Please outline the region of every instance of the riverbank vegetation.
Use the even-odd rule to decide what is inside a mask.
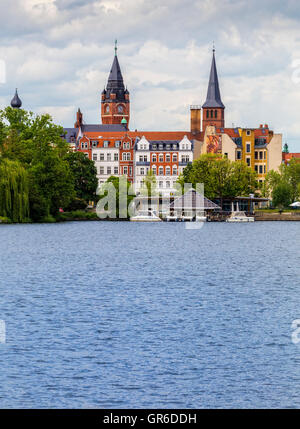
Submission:
[[[97,184],[95,164],[82,153],[73,153],[70,149],[69,144],[62,138],[64,131],[62,127],[55,125],[49,115],[36,115],[21,109],[14,109],[8,107],[0,112],[0,214],[3,222],[48,222],[55,221],[60,211],[71,211],[85,208],[90,200],[95,201]]]

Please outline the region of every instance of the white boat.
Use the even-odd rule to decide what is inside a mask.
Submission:
[[[162,220],[156,215],[154,211],[148,210],[150,211],[144,210],[143,211],[139,211],[136,215],[131,217],[130,220],[130,221],[141,222],[161,222]]]
[[[226,219],[226,222],[254,222],[254,217],[247,217],[244,211],[233,211],[229,217],[229,218]]]
[[[205,222],[207,221],[207,217],[206,216],[196,215],[196,222]]]

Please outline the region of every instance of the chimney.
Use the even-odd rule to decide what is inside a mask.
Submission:
[[[194,136],[195,135],[201,132],[201,106],[197,105],[192,105],[191,107],[190,105],[191,124],[191,132]]]

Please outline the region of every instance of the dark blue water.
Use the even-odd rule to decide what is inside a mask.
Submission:
[[[65,224],[0,226],[0,318],[6,322],[6,344],[0,344],[0,407],[100,408],[161,407],[167,408],[236,407],[300,407],[300,345],[291,341],[291,322],[300,318],[300,266],[299,262],[300,222],[260,222],[249,224],[208,223],[200,230],[186,230],[183,224],[147,224],[103,222],[75,222]]]

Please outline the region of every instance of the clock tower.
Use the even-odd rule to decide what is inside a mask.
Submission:
[[[112,66],[110,72],[107,84],[102,93],[101,98],[101,110],[102,124],[121,124],[124,118],[127,122],[127,128],[129,124],[130,114],[130,106],[129,91],[125,88],[121,71],[117,55],[117,40],[115,43],[115,54]]]

